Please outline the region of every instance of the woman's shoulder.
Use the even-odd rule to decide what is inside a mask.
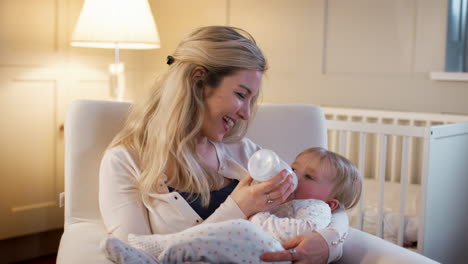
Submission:
[[[256,151],[261,148],[251,140],[245,137],[240,140],[236,142],[232,143],[220,143],[222,149],[223,148],[226,152],[231,153],[229,152],[236,153],[243,153],[254,154],[252,153]]]
[[[127,148],[123,146],[116,146],[107,149],[104,154],[104,157],[112,159],[134,159],[134,155],[135,156],[133,152]]]
[[[106,165],[112,167],[130,167],[134,169],[138,169],[138,160],[137,156],[135,152],[123,146],[116,146],[107,149],[104,154],[101,163],[101,167]]]

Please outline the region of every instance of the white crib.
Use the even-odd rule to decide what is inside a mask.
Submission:
[[[362,199],[356,209],[349,211],[352,226],[406,247],[417,240],[417,252],[444,263],[449,263],[465,259],[468,251],[465,241],[468,233],[465,221],[468,217],[468,195],[464,188],[468,186],[468,122],[468,116],[418,113],[322,107],[327,121],[329,149],[347,157],[357,165],[365,179]]]

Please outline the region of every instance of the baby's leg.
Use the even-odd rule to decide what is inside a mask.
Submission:
[[[151,255],[156,256],[158,260],[164,263],[180,263],[186,261],[204,261],[212,263],[262,263],[259,258],[263,252],[276,251],[284,250],[279,242],[252,223],[246,220],[232,220],[228,221],[210,224],[204,224],[193,227],[178,233],[165,235],[129,236],[129,243],[133,246],[146,252]]]
[[[148,255],[144,252],[135,248],[116,238],[112,237],[108,237],[101,242],[101,248],[104,252],[107,258],[113,262],[119,264],[157,264],[160,263],[152,257]]]

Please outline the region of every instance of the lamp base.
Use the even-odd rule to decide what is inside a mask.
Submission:
[[[118,101],[123,101],[125,93],[125,73],[124,75],[125,68],[123,63],[114,63],[109,65],[110,81],[110,93],[112,97],[113,98]]]

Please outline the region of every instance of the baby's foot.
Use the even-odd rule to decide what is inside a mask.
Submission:
[[[127,244],[116,238],[112,237],[107,237],[102,241],[100,246],[103,251],[108,259],[117,264],[157,264],[160,263],[152,257],[141,251]]]

